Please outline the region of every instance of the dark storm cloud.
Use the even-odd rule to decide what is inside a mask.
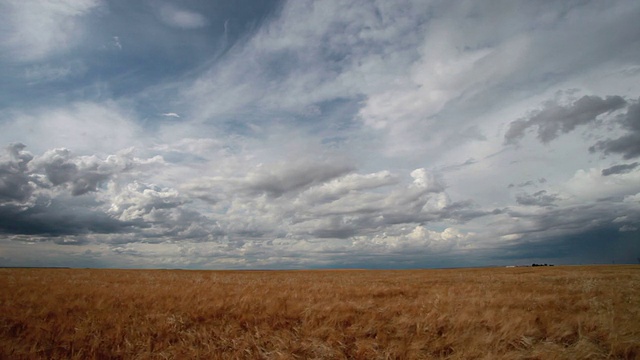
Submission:
[[[45,203],[39,202],[27,209],[23,209],[17,206],[0,206],[0,233],[30,235],[51,237],[67,235],[73,235],[95,233],[107,234],[134,231],[134,227],[144,227],[143,223],[127,222],[119,221],[98,210],[91,210],[87,204],[53,199]]]
[[[632,159],[640,156],[640,101],[637,101],[636,103],[630,106],[621,121],[621,125],[628,133],[616,139],[609,139],[600,141],[589,149],[591,152],[600,151],[606,154],[622,154],[624,159]]]
[[[60,148],[48,151],[34,160],[33,165],[34,171],[43,170],[47,178],[53,186],[68,185],[70,192],[75,196],[97,191],[98,186],[106,181],[115,174],[129,170],[132,164],[128,159],[116,156],[110,156],[106,160],[102,160],[94,156],[88,157],[73,157],[68,149]]]
[[[586,205],[555,207],[547,207],[545,212],[531,212],[510,210],[506,213],[513,219],[517,219],[511,232],[515,233],[524,234],[532,239],[545,237],[569,235],[609,226],[613,224],[637,224],[640,219],[640,210],[633,202],[622,199],[609,199]]]
[[[640,163],[636,162],[629,164],[625,164],[615,165],[609,168],[603,169],[601,173],[603,176],[607,176],[615,174],[622,174],[630,172],[637,167]]]
[[[103,158],[94,155],[90,156],[73,156],[70,151],[64,148],[60,148],[47,151],[42,155],[35,158],[29,166],[32,173],[44,173],[44,177],[48,182],[41,181],[40,187],[57,187],[69,189],[73,196],[83,195],[92,192],[97,192],[101,186],[114,179],[124,175],[136,177],[146,172],[152,171],[165,164],[164,160],[160,155],[145,159],[134,157],[133,150],[128,149]]]
[[[66,204],[55,199],[42,198],[39,202],[38,197],[34,195],[35,191],[45,186],[44,176],[30,169],[33,158],[31,154],[25,151],[25,145],[17,143],[8,146],[5,153],[0,158],[0,232],[7,234],[20,234],[53,236],[60,235],[78,234],[92,232],[107,233],[120,231],[128,225],[113,219],[107,215],[98,211],[92,211],[84,206],[93,204]],[[45,168],[46,176],[54,186],[71,180],[78,173],[78,169],[72,164],[59,161],[46,162]]]
[[[28,163],[33,159],[32,155],[24,150],[26,145],[19,143],[9,145],[6,149],[5,154],[0,155],[0,204],[13,201],[24,202],[29,199],[34,189],[34,186],[30,179],[28,172]]]
[[[46,151],[43,155],[36,157],[25,151],[25,144],[16,143],[8,146],[4,154],[0,154],[0,233],[5,234],[51,237],[84,234],[105,234],[136,233],[151,226],[135,216],[120,218],[116,218],[106,211],[105,204],[95,196],[80,196],[91,192],[97,193],[102,184],[133,169],[144,170],[162,160],[157,158],[146,160],[135,158],[126,153],[109,156],[103,160],[95,156],[72,156],[70,151],[63,148]],[[165,201],[150,201],[155,194],[147,190],[134,206],[129,203],[119,205],[134,208],[129,212],[153,212],[150,221],[161,217]],[[84,242],[66,238],[58,240],[65,244]],[[191,222],[185,221],[183,228],[188,227]],[[107,197],[118,194],[102,194]]]
[[[578,232],[570,235],[544,237],[535,239],[531,238],[525,238],[517,240],[510,244],[503,244],[493,252],[487,253],[488,257],[500,260],[513,260],[515,265],[525,261],[540,263],[549,263],[562,264],[567,262],[592,264],[593,263],[609,263],[613,262],[624,263],[635,263],[637,258],[640,254],[640,244],[637,240],[640,235],[640,231],[626,232],[621,232],[614,228],[605,226]]]
[[[5,154],[0,156],[0,201],[11,201],[26,202],[30,197],[35,189],[62,186],[68,186],[71,194],[75,196],[97,191],[98,186],[114,175],[129,170],[135,162],[123,156],[110,156],[105,161],[94,156],[88,157],[73,157],[70,151],[64,148],[49,150],[41,156],[35,158],[29,153],[23,150],[27,147],[20,143],[8,145]]]
[[[640,133],[636,133],[632,134],[626,135],[614,140],[601,141],[589,149],[593,152],[598,149],[606,154],[616,153],[622,154],[624,159],[631,159],[640,156]]]
[[[511,123],[505,135],[505,144],[515,144],[525,135],[525,131],[531,127],[537,127],[537,138],[544,143],[548,143],[556,138],[560,135],[574,130],[577,126],[586,124],[595,121],[598,116],[623,108],[627,103],[621,96],[607,96],[605,99],[597,96],[584,96],[572,104],[565,106],[561,105],[554,101],[550,101],[544,104],[542,109],[535,112],[528,118],[517,120]]]
[[[88,192],[95,192],[99,184],[107,180],[110,173],[98,170],[98,164],[83,164],[82,168],[69,160],[69,151],[65,149],[56,149],[43,155],[44,159],[41,159],[45,172],[49,181],[56,186],[68,183],[73,196],[86,194]]]

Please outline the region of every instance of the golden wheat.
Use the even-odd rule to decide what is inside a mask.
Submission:
[[[635,359],[640,357],[640,266],[594,266],[587,267],[503,268],[393,271],[245,271],[112,270],[52,269],[0,269],[0,359],[491,359]]]

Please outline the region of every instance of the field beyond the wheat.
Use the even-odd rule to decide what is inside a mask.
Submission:
[[[156,270],[34,269],[0,269],[0,359],[439,359],[640,359],[640,266],[591,266],[381,271],[359,270],[327,271],[202,271]]]

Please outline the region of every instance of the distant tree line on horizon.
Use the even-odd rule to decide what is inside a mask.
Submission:
[[[552,264],[539,264],[534,263],[530,266],[534,267],[545,266],[555,266]]]

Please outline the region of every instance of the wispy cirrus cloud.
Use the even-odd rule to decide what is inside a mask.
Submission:
[[[25,1],[7,1],[0,5],[1,13],[0,18],[3,22],[3,38],[0,42],[0,46],[4,51],[4,57],[8,56],[15,60],[24,61],[37,61],[53,55],[59,54],[72,48],[81,42],[88,29],[85,16],[98,9],[102,3],[98,0],[60,1],[52,2],[33,0]]]

